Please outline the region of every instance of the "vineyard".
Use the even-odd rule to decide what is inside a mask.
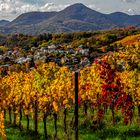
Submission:
[[[2,140],[8,139],[8,134],[6,126],[7,122],[11,127],[16,126],[22,132],[24,128],[28,131],[32,129],[37,139],[60,139],[58,132],[59,131],[59,127],[58,123],[61,118],[62,127],[62,134],[61,138],[66,139],[74,139],[77,123],[75,119],[75,92],[78,91],[78,104],[77,109],[79,109],[79,114],[80,127],[82,123],[84,128],[88,128],[93,132],[101,130],[104,125],[104,122],[109,123],[113,126],[119,125],[121,124],[125,126],[139,125],[140,121],[140,50],[139,43],[136,44],[123,47],[120,48],[118,52],[111,52],[100,58],[96,59],[92,65],[79,70],[78,75],[78,90],[75,86],[75,72],[70,70],[66,66],[60,67],[54,63],[43,64],[34,68],[34,69],[28,72],[9,72],[5,77],[1,77],[0,82],[0,132]],[[54,128],[54,132],[48,134],[48,122],[53,124]],[[42,121],[43,132],[43,136],[40,138],[39,128],[38,124]],[[24,126],[22,124],[25,119]],[[33,126],[31,129],[31,122]]]

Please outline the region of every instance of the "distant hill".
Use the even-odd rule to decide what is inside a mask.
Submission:
[[[52,24],[56,26],[57,27],[55,32],[57,32],[57,29],[59,32],[63,32],[64,28],[65,29],[69,31],[86,31],[93,30],[106,29],[117,26],[109,19],[108,19],[106,15],[102,14],[91,9],[90,9],[82,4],[75,4],[71,6],[70,6],[63,10],[59,12],[53,17],[48,20],[45,21],[40,23],[39,25],[40,27],[43,26],[44,28],[52,25]]]
[[[21,15],[14,20],[8,25],[10,26],[14,26],[27,25],[36,24],[41,22],[45,20],[47,20],[52,17],[57,13],[55,12],[28,12],[30,13],[25,13]]]
[[[96,30],[109,29],[119,27],[135,26],[140,27],[140,16],[138,15],[128,15],[124,13],[118,12],[113,13],[109,14],[103,14],[99,12],[93,10],[80,3],[79,3],[72,5],[59,12],[33,12],[25,13],[21,15],[12,21],[4,24],[0,24],[0,32],[3,33],[9,34],[14,33],[37,34],[46,33],[44,32],[53,33],[69,32],[86,31]]]
[[[0,20],[0,26],[4,26],[8,24],[9,22],[10,24],[10,21],[4,20]]]
[[[134,26],[138,26],[140,23],[140,15],[128,15],[124,13],[120,12],[114,12],[116,13],[112,13],[107,16],[111,19],[109,20],[111,20],[115,23],[119,25],[119,26],[126,27],[124,26],[129,26],[133,25]]]

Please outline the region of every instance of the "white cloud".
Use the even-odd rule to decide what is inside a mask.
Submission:
[[[24,12],[26,11],[35,9],[35,7],[31,5],[21,2],[23,1],[17,0],[18,1],[14,0],[0,0],[0,10],[1,14],[5,15],[12,14],[19,14],[17,13],[21,14],[19,13]]]
[[[96,6],[95,4],[91,4],[86,6],[92,9],[97,11],[101,11],[101,8]]]
[[[139,15],[139,12],[134,10],[134,9],[131,8],[126,11],[129,15]]]
[[[130,13],[133,13],[135,11],[132,9],[128,9],[129,14]]]
[[[95,4],[90,4],[92,5],[88,5],[89,8],[94,9],[96,8]]]
[[[122,0],[123,2],[130,3],[136,2],[136,0]]]
[[[26,12],[35,11],[58,11],[63,9],[69,5],[65,5],[59,4],[57,5],[53,3],[47,3],[44,5],[40,6],[40,4],[38,3],[27,3],[27,1],[23,0],[0,0],[0,17],[10,19],[12,19],[21,14]]]
[[[140,4],[140,0],[104,0],[108,2],[104,3],[103,4],[102,0],[94,0],[94,3],[89,0],[51,0],[0,0],[0,20],[3,19],[7,19],[11,20],[15,18],[19,15],[26,12],[35,11],[60,11],[70,5],[67,4],[73,4],[77,2],[81,2],[83,3],[92,9],[105,13],[117,11],[124,11],[127,13],[133,13],[131,9],[134,9],[139,15],[139,9],[138,5]],[[126,4],[127,3],[129,4]]]
[[[38,9],[41,11],[59,11],[64,9],[65,8],[69,6],[70,5],[63,5],[61,4],[57,5],[53,3],[46,3],[46,4]]]

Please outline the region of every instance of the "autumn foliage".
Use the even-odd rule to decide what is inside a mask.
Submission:
[[[14,124],[17,124],[21,130],[22,112],[26,116],[27,122],[27,129],[29,129],[30,118],[34,119],[35,132],[38,132],[38,117],[44,122],[44,129],[45,137],[47,137],[46,122],[48,116],[53,115],[55,122],[55,127],[57,123],[57,117],[60,111],[64,111],[64,121],[65,125],[64,132],[67,133],[66,126],[66,118],[67,110],[73,109],[74,105],[74,72],[70,71],[67,67],[60,67],[52,62],[48,64],[43,64],[28,72],[8,72],[7,76],[0,78],[0,133],[3,137],[5,136],[4,129],[4,110],[8,111],[10,116],[11,110],[14,112]],[[139,45],[122,48],[117,52],[109,54],[99,59],[94,63],[90,66],[83,68],[79,73],[79,97],[78,101],[80,107],[84,107],[85,115],[87,115],[89,107],[96,110],[98,119],[103,119],[109,109],[112,115],[112,121],[115,126],[115,114],[119,111],[121,112],[124,119],[124,123],[127,125],[132,121],[134,114],[134,108],[138,107],[139,111],[140,103],[140,97],[139,93],[140,89],[139,56]],[[129,56],[132,52],[133,50],[133,55]],[[57,134],[57,126],[56,129],[56,136]],[[9,120],[11,123],[13,121]]]

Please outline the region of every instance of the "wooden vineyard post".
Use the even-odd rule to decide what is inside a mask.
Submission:
[[[78,136],[79,138],[78,133],[78,72],[75,72],[75,140],[78,140]]]

